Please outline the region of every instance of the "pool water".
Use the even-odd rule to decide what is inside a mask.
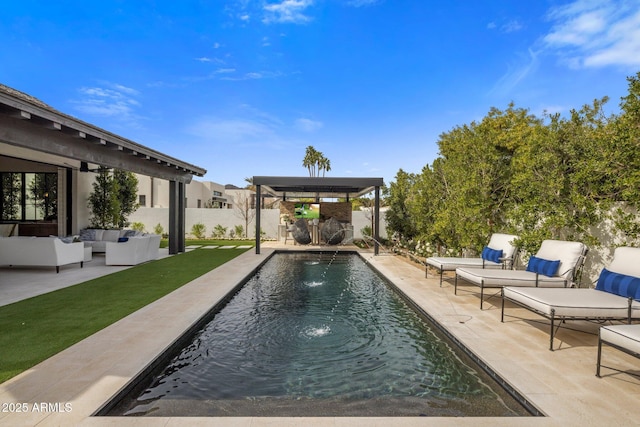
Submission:
[[[120,403],[116,412],[126,415],[179,416],[511,416],[529,415],[527,411],[508,395],[445,340],[389,287],[387,282],[356,253],[276,253],[209,322],[193,336],[189,344],[172,355],[167,365],[146,381],[145,389]]]

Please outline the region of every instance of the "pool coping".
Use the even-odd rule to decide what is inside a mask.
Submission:
[[[290,425],[347,426],[370,425],[514,425],[514,418],[475,417],[373,418],[358,417],[278,418],[241,417],[235,418],[165,417],[95,417],[91,416],[186,330],[276,250],[308,250],[306,247],[283,247],[274,244],[262,246],[261,255],[249,251],[27,371],[0,385],[0,403],[27,403],[26,412],[0,412],[0,424],[13,425],[215,425],[251,426]],[[548,350],[548,323],[516,308],[509,309],[506,323],[500,323],[499,299],[489,303],[483,312],[478,309],[478,297],[471,287],[462,286],[456,297],[447,281],[440,287],[437,277],[425,278],[423,268],[390,254],[374,255],[370,252],[360,250],[361,255],[414,302],[487,363],[547,416],[517,418],[517,425],[553,426],[558,425],[627,425],[637,421],[640,414],[636,403],[640,395],[640,381],[626,374],[606,370],[602,379],[595,378],[595,335],[566,331],[558,336],[568,342],[553,353]],[[634,358],[619,352],[605,351],[606,364],[634,369]]]

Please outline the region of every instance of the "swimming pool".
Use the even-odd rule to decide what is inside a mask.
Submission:
[[[213,311],[205,324],[180,342],[187,343],[167,352],[147,375],[134,381],[125,396],[112,404],[104,415],[194,416],[521,416],[530,414],[457,348],[441,336],[439,330],[410,308],[383,277],[378,274],[357,254],[309,252],[276,253],[221,309]]]

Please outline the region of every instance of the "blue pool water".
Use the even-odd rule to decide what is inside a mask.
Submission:
[[[355,254],[317,253],[276,253],[210,321],[190,338],[189,343],[168,357],[165,367],[139,382],[138,391],[119,403],[115,412],[123,415],[220,416],[338,416],[342,415],[375,416],[511,416],[529,415],[527,411],[439,335],[438,331],[412,310],[362,258]]]

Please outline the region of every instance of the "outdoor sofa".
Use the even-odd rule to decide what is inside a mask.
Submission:
[[[66,243],[58,237],[52,237],[13,236],[13,237],[0,238],[0,265],[19,266],[51,266],[56,268],[57,274],[62,266],[70,264],[79,263],[81,268],[83,267],[84,257],[84,247],[83,243]]]
[[[480,287],[480,308],[483,308],[484,288],[501,288],[506,286],[521,287],[546,287],[565,288],[573,284],[576,279],[575,275],[582,267],[588,248],[581,242],[554,240],[544,240],[535,256],[530,257],[525,270],[503,270],[475,268],[457,267],[454,288],[455,295],[457,292],[457,286],[459,277],[473,285]]]
[[[152,260],[157,259],[159,254],[159,248],[161,236],[154,234],[148,234],[126,238],[121,238],[119,242],[107,242],[105,250],[105,265],[135,265]]]
[[[482,268],[513,268],[517,250],[513,243],[517,238],[517,236],[508,234],[494,233],[483,250],[480,257],[426,257],[425,277],[427,277],[429,265],[439,271],[440,279],[440,286],[442,286],[443,274],[444,271],[454,271],[459,267]]]
[[[120,238],[129,238],[144,234],[135,230],[123,230],[115,229],[111,230],[105,229],[95,229],[89,228],[81,230],[78,237],[80,241],[84,242],[84,245],[92,247],[92,253],[102,253],[106,252],[107,242],[117,243]]]
[[[550,319],[550,350],[553,350],[554,335],[556,331],[556,321],[563,322],[567,320],[621,320],[630,323],[632,319],[640,318],[640,253],[640,248],[620,247],[615,249],[613,259],[607,268],[603,269],[599,277],[595,288],[557,289],[504,287],[502,291],[502,311],[501,320],[504,321],[505,301],[510,301],[533,312]]]

